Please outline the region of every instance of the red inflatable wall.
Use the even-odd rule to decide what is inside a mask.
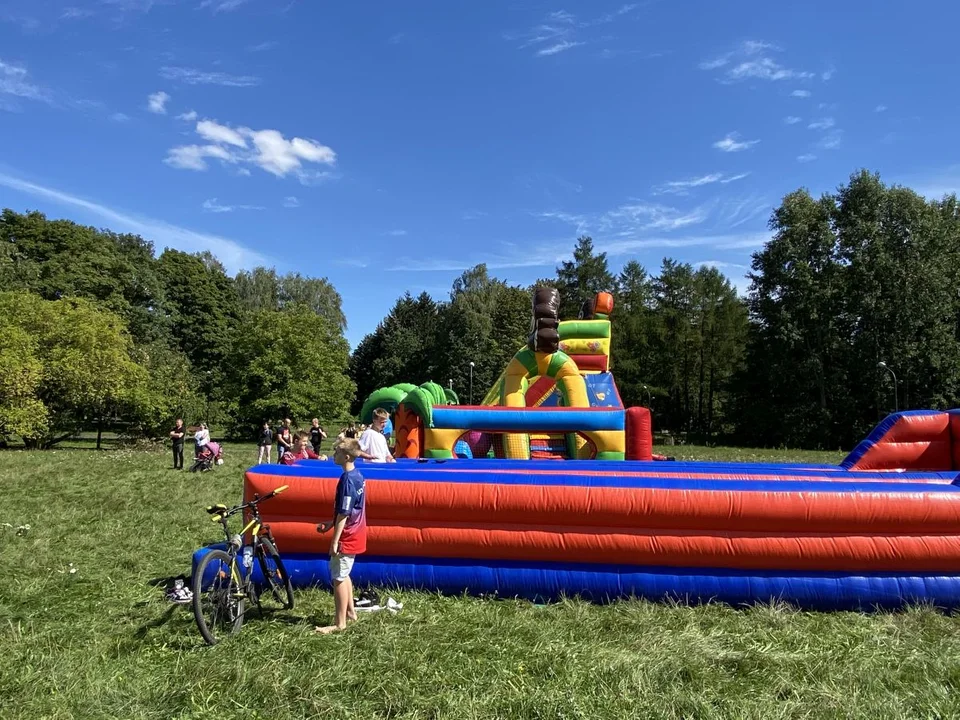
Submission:
[[[625,437],[626,453],[626,460],[652,460],[652,417],[648,408],[640,407],[631,407],[626,410],[626,433]]]

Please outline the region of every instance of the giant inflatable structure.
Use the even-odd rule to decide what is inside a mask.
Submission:
[[[960,608],[960,411],[908,411],[889,416],[839,465],[655,462],[630,449],[650,437],[649,413],[640,408],[624,409],[616,392],[609,349],[609,317],[594,317],[571,324],[536,323],[528,347],[536,363],[521,350],[484,401],[498,404],[464,407],[439,386],[406,386],[379,400],[394,414],[399,461],[359,465],[367,480],[368,552],[356,560],[353,576],[357,584],[544,599],[575,594],[598,601],[629,597],[746,603],[781,600],[812,609],[892,608],[915,602]],[[331,462],[305,460],[293,466],[259,465],[247,471],[243,487],[246,498],[289,484],[289,490],[261,509],[296,586],[329,585],[326,550],[330,538],[316,534],[315,523],[329,519],[339,468]],[[566,359],[544,362],[542,357],[562,353],[578,367],[580,381],[571,378]]]

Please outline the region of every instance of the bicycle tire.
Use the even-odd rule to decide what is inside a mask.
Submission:
[[[279,554],[272,542],[266,538],[261,538],[257,546],[257,558],[267,586],[274,599],[280,604],[283,609],[292,609],[294,605],[294,598],[291,580]],[[275,573],[268,566],[268,562],[275,566]],[[261,600],[265,594],[260,593]]]
[[[215,605],[225,604],[228,612],[232,610],[234,617],[227,616],[227,635],[232,635],[239,631],[244,619],[244,597],[235,597],[243,591],[243,587],[235,582],[229,569],[237,560],[224,550],[214,549],[205,555],[198,566],[194,576],[192,586],[193,596],[192,603],[195,620],[202,636],[209,645],[217,644],[218,638],[204,616],[202,602],[209,592],[204,586],[203,579],[209,566],[215,562],[224,563],[228,572],[226,588],[210,589],[209,595],[216,593],[222,596],[212,598]],[[222,574],[217,572],[218,579],[222,579]]]

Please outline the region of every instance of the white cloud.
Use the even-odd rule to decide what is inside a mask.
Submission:
[[[395,229],[384,233],[389,236],[396,237],[406,236],[409,233],[403,229]]]
[[[177,115],[177,119],[187,122],[193,122],[197,117],[197,113],[193,110]]]
[[[836,71],[836,70],[832,65],[828,70],[824,71],[821,76],[822,80],[827,81],[831,80]]]
[[[148,96],[148,110],[153,113],[160,114],[166,114],[166,103],[170,100],[170,96],[166,92],[160,91]]]
[[[233,240],[219,236],[191,230],[160,220],[127,214],[64,192],[0,173],[0,185],[63,205],[79,208],[110,223],[114,231],[135,233],[152,242],[157,248],[170,247],[187,252],[210,251],[220,260],[231,273],[260,265],[269,266],[275,262]]]
[[[729,134],[717,142],[713,143],[713,147],[725,152],[737,152],[745,150],[760,142],[759,140],[755,140],[743,141],[739,140],[739,134],[735,132]]]
[[[727,176],[722,173],[712,173],[710,174],[685,180],[673,181],[668,182],[654,189],[654,194],[671,194],[684,195],[688,194],[689,189],[699,187],[716,183],[727,184],[747,177],[751,173],[742,173],[730,176]]]
[[[585,44],[582,42],[564,41],[538,50],[536,54],[539,56],[547,56],[557,54],[564,51]]]
[[[807,90],[795,90],[791,92],[791,96],[801,98],[807,98],[811,96],[811,92]]]
[[[243,136],[238,132],[228,127],[209,120],[203,120],[197,123],[196,131],[201,137],[214,143],[223,144],[227,144],[242,148],[247,148],[247,143]]]
[[[564,10],[559,10],[548,13],[541,23],[522,33],[504,33],[504,39],[512,41],[520,41],[519,48],[524,49],[536,47],[535,55],[541,57],[552,56],[573,48],[604,38],[591,37],[583,39],[585,30],[614,22],[619,18],[628,14],[637,8],[638,4],[624,4],[619,9],[582,21],[575,15]]]
[[[809,162],[817,159],[815,155],[808,153],[797,156],[797,160],[800,162]]]
[[[165,161],[172,166],[180,169],[207,170],[206,158],[212,158],[233,164],[251,164],[278,177],[284,177],[292,173],[305,185],[325,180],[331,173],[303,167],[304,163],[332,166],[336,163],[336,153],[330,148],[314,140],[295,137],[287,140],[278,130],[255,130],[245,127],[233,128],[212,120],[201,120],[196,127],[196,132],[208,144],[179,146],[171,149]]]
[[[299,199],[295,196],[288,196],[284,198],[283,207],[290,208],[295,208],[300,207],[300,203]]]
[[[773,81],[792,79],[809,79],[814,77],[814,73],[795,70],[785,67],[768,56],[767,51],[781,51],[776,46],[760,41],[746,41],[735,49],[713,59],[704,61],[699,64],[700,69],[710,71],[724,68],[721,81],[725,83],[732,83],[750,79]]]
[[[829,129],[835,125],[834,118],[826,117],[812,122],[808,125],[808,129],[821,130]]]
[[[802,121],[802,118],[795,116],[788,116],[784,118],[784,123],[790,125],[796,124]]]
[[[488,215],[488,213],[484,211],[476,210],[469,210],[463,212],[461,216],[463,220],[467,221],[471,221],[479,219]]]
[[[208,72],[190,68],[163,66],[160,71],[160,76],[168,80],[179,81],[192,85],[201,85],[208,84],[232,87],[246,87],[260,85],[261,79],[255,76],[237,76],[219,72]]]
[[[405,32],[398,32],[393,35],[388,39],[388,43],[394,45],[398,44],[402,41],[405,36]]]
[[[817,143],[817,147],[821,149],[836,149],[841,145],[842,137],[842,130],[832,130]]]
[[[265,208],[260,206],[239,204],[241,205],[223,205],[219,203],[217,198],[212,198],[205,201],[202,206],[205,211],[220,213],[233,212],[237,210],[264,210]]]
[[[8,95],[19,98],[45,102],[53,105],[53,100],[49,91],[36,85],[28,79],[29,73],[24,66],[5,62],[0,59],[0,95]]]
[[[201,9],[210,8],[215,14],[221,12],[228,12],[234,10],[250,0],[203,0],[199,6]]]
[[[125,122],[130,120],[129,116],[121,112],[116,112],[111,115],[111,120],[118,122]]]
[[[888,109],[887,106],[880,104],[882,105],[877,105],[874,111],[874,112],[878,113],[882,113]]]
[[[66,7],[60,16],[60,20],[81,19],[92,16],[94,14],[92,10],[73,7]]]
[[[275,41],[266,41],[251,46],[247,46],[246,50],[249,52],[261,52],[269,50],[277,47],[279,43]]]

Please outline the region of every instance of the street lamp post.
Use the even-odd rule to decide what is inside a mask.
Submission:
[[[894,411],[898,413],[898,383],[896,375],[893,370],[883,361],[879,361],[878,367],[889,372],[893,379],[894,385]]]
[[[469,364],[470,369],[469,380],[469,405],[473,406],[473,371],[475,363],[471,360]]]
[[[649,389],[647,385],[642,385],[642,390],[646,395],[648,399],[647,405],[648,409],[652,401],[652,393]],[[643,401],[643,393],[641,399]]]

